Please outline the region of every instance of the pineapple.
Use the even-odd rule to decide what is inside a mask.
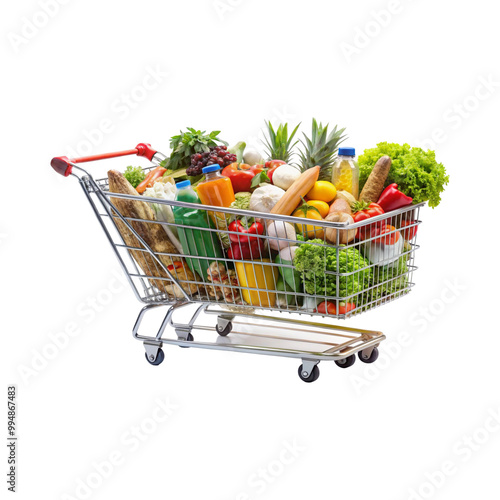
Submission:
[[[268,137],[265,136],[263,142],[266,148],[266,152],[269,160],[281,160],[288,164],[290,163],[291,159],[294,154],[292,150],[299,141],[297,140],[292,144],[293,139],[300,125],[300,122],[291,133],[288,137],[288,123],[280,124],[275,131],[270,121],[266,122]]]
[[[300,150],[300,168],[301,172],[318,165],[321,167],[319,179],[331,181],[332,171],[332,166],[334,162],[339,145],[348,137],[342,134],[346,128],[338,129],[336,125],[328,135],[328,123],[324,128],[321,123],[317,123],[316,119],[313,119],[312,126],[312,134],[310,139],[304,133],[305,141],[300,140],[304,148]]]

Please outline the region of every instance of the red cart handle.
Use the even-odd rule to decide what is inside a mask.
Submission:
[[[67,177],[72,173],[72,163],[81,163],[105,159],[131,155],[143,156],[151,161],[153,157],[157,152],[156,150],[152,149],[150,144],[144,143],[139,143],[135,149],[109,153],[70,159],[66,156],[56,157],[51,160],[51,167],[58,173]]]

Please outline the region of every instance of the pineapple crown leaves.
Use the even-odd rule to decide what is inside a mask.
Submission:
[[[294,128],[290,135],[288,133],[288,123],[282,124],[279,125],[275,131],[270,121],[266,121],[268,136],[264,136],[264,140],[262,141],[266,148],[266,154],[268,155],[268,159],[273,160],[282,160],[289,164],[291,159],[294,154],[293,149],[298,143],[299,141],[292,142],[294,137],[298,130],[300,123]]]
[[[346,139],[345,128],[339,129],[336,124],[328,135],[329,124],[323,126],[321,122],[318,124],[317,120],[313,118],[312,125],[312,131],[310,139],[304,132],[304,140],[300,140],[303,147],[300,151],[301,172],[318,165],[321,167],[320,178],[325,178],[330,180],[331,168],[339,146]]]

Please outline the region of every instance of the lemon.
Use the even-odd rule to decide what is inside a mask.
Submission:
[[[312,189],[307,193],[307,198],[311,200],[318,200],[323,201],[327,203],[331,202],[335,197],[337,192],[335,186],[331,182],[327,181],[316,181]]]

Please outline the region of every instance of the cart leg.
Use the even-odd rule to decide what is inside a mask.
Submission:
[[[197,319],[202,312],[207,308],[207,304],[201,304],[196,310],[187,324],[174,323],[171,318],[170,323],[174,328],[176,333],[179,340],[186,341],[193,341],[194,338],[191,332]],[[182,347],[189,347],[187,346],[179,346]]]
[[[302,359],[302,363],[298,371],[299,376],[303,381],[308,383],[313,382],[319,378],[319,370],[318,365],[320,361],[307,359]]]
[[[177,328],[175,331],[179,340],[184,341],[193,341],[194,339],[193,335],[191,333],[191,329],[189,328],[185,329]],[[179,346],[182,347],[189,347],[187,346]]]
[[[144,342],[145,352],[146,358],[149,363],[153,365],[158,365],[162,363],[164,359],[164,354],[161,348],[163,343],[159,342],[151,343],[153,342]]]
[[[134,338],[138,339],[139,333],[138,333],[140,325],[142,322],[143,318],[148,311],[160,306],[161,305],[155,304],[149,304],[142,308],[134,325],[132,333]]]

